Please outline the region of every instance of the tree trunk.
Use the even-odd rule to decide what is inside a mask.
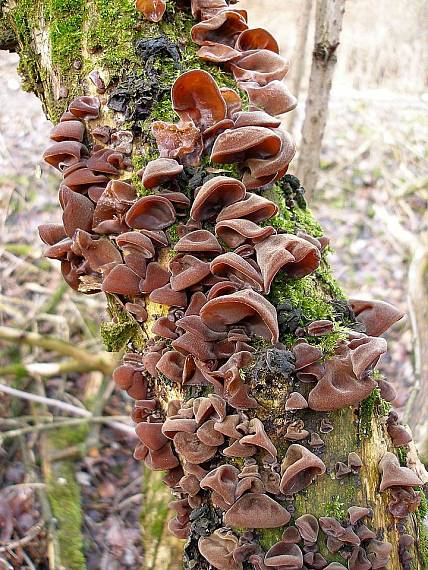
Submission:
[[[311,470],[303,477],[305,489],[292,497],[274,493],[277,506],[287,507],[294,520],[308,512],[318,518],[329,516],[347,525],[347,509],[352,506],[369,507],[373,512],[372,519],[363,521],[375,532],[378,540],[391,543],[391,569],[401,569],[404,547],[399,548],[399,540],[404,531],[414,538],[415,544],[408,547],[411,563],[403,567],[421,570],[428,565],[428,540],[424,529],[425,503],[399,522],[388,511],[390,492],[379,493],[380,475],[378,465],[386,452],[394,449],[384,421],[389,409],[376,388],[359,406],[348,405],[330,412],[317,412],[307,409],[286,411],[285,402],[291,392],[300,391],[306,399],[313,386],[296,378],[296,360],[289,351],[302,336],[321,351],[323,360],[328,364],[348,342],[351,331],[359,326],[330,270],[320,228],[307,208],[298,180],[289,176],[263,189],[264,197],[277,203],[280,212],[268,222],[281,234],[294,236],[299,231],[309,235],[313,248],[322,249],[320,267],[303,278],[276,278],[268,298],[275,308],[281,331],[281,343],[274,346],[267,340],[250,338],[254,351],[251,366],[239,371],[238,381],[251,387],[250,394],[258,401],[258,408],[245,411],[252,424],[241,415],[242,430],[258,424],[252,420],[259,419],[278,454],[278,463],[257,454],[258,468],[265,477],[271,468],[275,479],[280,478],[279,465],[288,449],[293,429],[297,439],[303,435],[305,449],[309,450],[302,427],[312,434],[312,449],[328,470],[308,485],[315,472]],[[56,123],[74,97],[84,94],[97,96],[101,102],[101,117],[87,122],[89,142],[96,127],[108,126],[114,131],[131,131],[133,137],[131,154],[132,173],[125,171],[120,178],[132,181],[141,196],[149,194],[135,172],[159,155],[149,129],[153,120],[176,121],[170,100],[170,86],[183,71],[202,67],[211,73],[220,87],[236,86],[232,76],[209,64],[201,64],[189,32],[194,22],[186,3],[169,2],[161,23],[148,23],[135,11],[133,0],[9,0],[0,4],[9,31],[3,47],[19,45],[20,67],[27,87],[39,96],[50,119]],[[190,536],[185,548],[183,568],[203,570],[210,566],[199,550],[200,539],[219,541],[222,560],[228,555],[229,565],[217,561],[217,568],[242,568],[241,562],[232,562],[230,546],[241,536],[241,545],[248,541],[253,552],[266,552],[281,539],[285,527],[261,528],[254,516],[250,524],[236,524],[232,538],[211,534],[223,525],[221,509],[213,506],[210,493],[205,492],[193,501]],[[316,113],[305,120],[318,122],[318,148],[325,123],[328,97],[344,2],[334,2],[335,17],[324,18],[327,2],[318,2],[316,46],[308,101],[312,95],[317,99]],[[112,322],[104,325],[101,332],[108,349],[115,352],[126,346],[128,351],[143,353],[154,336],[152,329],[159,316],[168,314],[166,307],[145,299],[148,319],[141,324],[125,309],[123,295],[107,294]],[[178,559],[177,551],[156,560],[149,551],[153,544],[159,544],[164,518],[154,517],[155,508],[162,514],[166,509],[151,495],[153,509],[147,506],[142,525],[146,532],[157,531],[144,539],[150,560],[146,568],[173,568]],[[181,388],[161,375],[154,384],[164,415],[169,401],[209,395],[210,387]],[[324,534],[320,532],[316,546],[328,562],[341,561],[343,565],[352,547],[341,548],[342,557],[328,551]],[[216,453],[207,470],[226,463],[240,469],[255,462]],[[357,452],[362,460],[362,468],[351,471],[346,464],[350,452]],[[204,159],[196,175],[217,174],[220,170]],[[314,327],[327,326],[326,335],[309,334],[308,325],[319,320],[334,323],[317,323]],[[263,563],[249,557],[247,552],[244,568],[264,568]],[[165,266],[174,253],[165,247],[157,261]],[[171,246],[177,242],[177,225],[167,231]],[[405,464],[408,448],[403,446],[395,451]],[[311,567],[311,547],[305,544],[306,564]],[[313,373],[325,377],[323,366],[318,362]],[[366,556],[364,549],[353,548],[354,556]],[[236,170],[231,167],[220,172],[236,177]],[[256,476],[252,483],[255,490],[261,486]],[[426,482],[423,470],[419,465],[419,477]],[[84,286],[90,289],[94,282],[86,279]],[[314,443],[317,433],[325,441]],[[242,536],[249,526],[258,528]],[[308,136],[302,149],[306,156]],[[346,473],[342,479],[338,475],[343,468]],[[224,505],[225,495],[216,499]],[[332,402],[328,402],[325,409],[333,409]],[[326,30],[320,22],[330,22]],[[179,455],[189,452],[184,446]],[[312,163],[308,173],[317,167]],[[10,41],[11,30],[16,40]]]
[[[315,192],[318,176],[321,146],[327,120],[329,100],[336,60],[336,51],[339,43],[345,4],[345,0],[317,0],[316,9],[315,37],[311,71],[306,102],[305,117],[302,130],[302,138],[297,167],[297,174],[310,195]]]

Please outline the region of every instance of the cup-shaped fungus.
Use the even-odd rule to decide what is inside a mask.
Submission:
[[[136,0],[136,9],[144,15],[149,21],[154,22],[159,22],[162,18],[166,9],[166,0]]]
[[[349,570],[370,570],[372,567],[371,563],[367,558],[365,550],[360,546],[356,546],[352,551],[348,562],[348,566]]]
[[[285,407],[284,408],[286,411],[304,409],[308,407],[308,403],[302,394],[298,392],[293,392],[289,394],[289,395],[285,403]]]
[[[195,230],[182,237],[174,246],[174,250],[180,253],[189,253],[212,254],[218,254],[222,252],[222,248],[214,235],[210,232],[206,230]]]
[[[156,230],[163,229],[174,223],[176,215],[175,211],[169,200],[163,196],[157,195],[151,195],[140,198],[128,211],[125,218],[126,222],[131,228],[138,229]]]
[[[198,191],[195,197],[191,210],[190,215],[193,220],[199,221],[209,220],[215,218],[221,209],[235,203],[244,198],[245,194],[245,186],[238,180],[224,176],[216,176],[205,183]]]
[[[115,369],[112,376],[114,381],[119,388],[126,390],[129,396],[137,400],[142,400],[146,398],[147,394],[147,385],[140,369],[130,364],[123,364]]]
[[[289,66],[289,62],[273,51],[266,49],[255,49],[243,53],[240,59],[230,64],[230,67],[237,81],[253,81],[262,86],[267,84],[272,81],[277,80],[282,80],[288,72]]]
[[[317,519],[313,515],[309,514],[305,514],[296,519],[295,524],[298,529],[302,539],[304,540],[305,544],[314,544],[317,542],[319,530],[319,524]]]
[[[145,188],[150,189],[161,185],[166,182],[173,180],[183,171],[183,166],[179,164],[176,160],[167,158],[159,158],[149,162],[143,170],[142,173],[142,181]]]
[[[169,123],[162,121],[156,121],[152,123],[151,130],[162,158],[167,158],[178,159],[183,165],[196,166],[200,163],[200,159],[204,148],[201,132],[191,121],[181,121],[175,124]]]
[[[288,449],[281,465],[281,470],[282,476],[280,488],[282,493],[289,495],[294,494],[306,488],[316,477],[325,473],[326,468],[322,460],[315,455],[309,450],[298,444],[292,444]]]
[[[63,213],[62,218],[65,232],[68,237],[72,238],[77,229],[81,229],[90,232],[92,228],[92,219],[94,212],[94,207],[92,203],[87,197],[74,192],[66,186],[61,186],[59,193],[59,198]]]
[[[175,435],[173,440],[175,448],[180,455],[183,458],[190,463],[197,464],[204,463],[213,457],[217,451],[217,447],[207,445],[200,441],[196,434],[192,434],[183,432],[180,432]]]
[[[50,134],[50,138],[55,141],[58,142],[69,140],[80,142],[82,142],[84,137],[85,131],[85,124],[78,120],[71,120],[62,122],[61,122],[54,126]]]
[[[369,301],[354,299],[350,299],[349,302],[350,306],[356,317],[356,320],[364,324],[366,334],[370,336],[379,336],[385,332],[394,324],[398,321],[403,318],[404,314],[394,306],[389,303],[381,301]]]
[[[222,209],[217,218],[217,222],[221,222],[227,220],[242,219],[246,219],[251,221],[257,223],[272,217],[278,212],[278,208],[275,203],[263,197],[253,193],[246,193],[242,199],[233,204],[227,206]]]
[[[122,263],[122,257],[119,251],[109,239],[95,239],[88,233],[82,230],[77,230],[74,237],[74,246],[78,247],[80,255],[84,257],[93,271],[98,271],[102,270],[102,267],[108,264],[118,264]]]
[[[292,94],[288,88],[282,81],[274,80],[265,85],[261,86],[257,83],[248,81],[244,82],[239,82],[239,86],[248,94],[250,104],[274,116],[291,111],[297,107],[297,98]]]
[[[394,446],[398,447],[399,446],[406,445],[412,441],[412,436],[406,428],[398,423],[398,414],[395,412],[390,412],[388,416],[387,422],[387,429],[388,433],[392,440]]]
[[[239,470],[235,467],[231,465],[223,465],[209,472],[200,482],[200,487],[203,489],[210,489],[215,492],[220,496],[221,496],[225,503],[230,506],[235,502],[235,498],[236,488],[238,480]]]
[[[187,121],[191,120],[202,132],[216,123],[226,118],[226,104],[216,83],[212,76],[205,71],[194,69],[183,74],[175,81],[171,92],[173,107],[175,111],[183,121]]]
[[[228,252],[216,257],[210,264],[210,268],[212,273],[221,277],[225,277],[227,280],[238,281],[238,283],[242,283],[244,287],[250,287],[259,292],[261,292],[263,288],[262,276],[260,274],[250,263],[240,256],[233,252]]]
[[[185,359],[185,356],[179,352],[174,350],[171,350],[164,353],[159,360],[156,365],[157,370],[173,382],[181,385],[182,380],[182,376]]]
[[[264,494],[246,493],[240,497],[224,515],[224,524],[231,527],[246,528],[277,528],[283,526],[288,523],[291,517],[290,513],[275,500]]]
[[[235,46],[237,49],[243,52],[250,50],[261,49],[265,49],[279,54],[279,47],[277,42],[273,36],[266,30],[262,28],[254,28],[242,31],[237,39]]]
[[[388,542],[382,542],[378,540],[372,539],[368,544],[366,548],[367,557],[371,563],[371,568],[374,570],[378,570],[383,568],[388,565],[392,551],[392,544]]]
[[[265,555],[264,564],[269,568],[299,569],[303,567],[303,555],[301,549],[295,544],[288,544],[281,540],[272,546]]]
[[[277,450],[271,440],[268,436],[265,431],[264,426],[260,419],[256,418],[252,418],[249,423],[249,434],[240,439],[240,444],[249,444],[263,449],[269,453],[272,458],[276,458],[277,454]]]
[[[388,509],[394,518],[400,519],[405,518],[412,512],[415,512],[419,506],[421,501],[421,495],[409,487],[391,487],[391,499],[388,505]]]
[[[363,518],[370,516],[371,516],[372,512],[371,509],[364,507],[356,506],[352,506],[348,509],[348,513],[351,525],[354,525]]]
[[[210,267],[209,263],[205,262],[194,256],[189,254],[179,254],[172,259],[169,265],[172,276],[170,280],[171,288],[175,291],[181,291],[199,283],[207,277],[210,273]]]
[[[338,520],[333,517],[321,517],[319,520],[319,524],[324,534],[326,534],[328,538],[332,538],[343,543],[354,545],[359,545],[360,541],[359,537],[354,533],[351,527],[346,528],[342,526]],[[338,543],[338,550],[341,546]]]
[[[261,241],[275,233],[275,229],[271,226],[261,227],[249,220],[243,219],[225,220],[216,224],[215,231],[217,236],[229,247],[235,248],[248,241],[252,242]]]
[[[224,131],[216,140],[213,147],[210,160],[215,163],[228,164],[239,162],[243,162],[248,159],[253,158],[267,159],[275,157],[281,151],[282,142],[281,137],[270,129],[264,127],[248,126]]]
[[[423,485],[423,483],[416,473],[409,468],[400,466],[398,458],[392,453],[386,452],[379,463],[379,470],[382,475],[382,478],[380,486],[380,491],[382,492],[391,487],[411,487],[419,485]]]
[[[141,293],[149,294],[153,291],[166,285],[169,281],[170,275],[168,271],[161,265],[157,262],[152,262],[147,265],[147,268],[145,278],[141,280],[139,285]]]
[[[320,260],[320,254],[318,249],[307,241],[296,236],[285,234],[273,235],[262,241],[255,244],[255,248],[257,256],[257,261],[262,273],[264,282],[264,288],[267,293],[270,291],[271,284],[275,276],[280,270],[284,270],[286,274],[291,277],[303,277],[313,272],[319,266]]]
[[[220,528],[213,532],[210,536],[199,538],[198,545],[199,551],[206,560],[217,570],[242,570],[243,567],[241,562],[237,562],[233,557],[233,552],[238,546],[238,538],[230,531]]]
[[[70,103],[68,108],[71,114],[80,119],[85,120],[89,120],[97,118],[99,116],[100,102],[98,98],[90,96],[78,96]]]
[[[245,20],[237,11],[231,10],[223,10],[214,16],[195,25],[191,31],[191,39],[199,46],[218,44],[234,47],[236,42],[237,37],[243,31],[249,29]]]
[[[104,292],[113,293],[130,296],[132,297],[140,295],[140,287],[139,289],[140,278],[137,274],[124,264],[115,265],[104,277],[102,284],[102,289]]]
[[[250,332],[272,341],[273,344],[278,342],[279,335],[276,311],[269,301],[251,289],[248,289],[227,295],[221,296],[210,300],[202,307],[200,315],[204,323],[210,328],[214,330],[226,330],[229,325],[240,323]]]

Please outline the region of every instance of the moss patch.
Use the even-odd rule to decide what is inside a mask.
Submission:
[[[106,349],[109,352],[118,352],[130,341],[137,327],[136,322],[130,321],[126,321],[124,322],[103,322],[100,326],[100,334]]]
[[[48,25],[50,42],[52,63],[59,66],[61,72],[70,72],[74,60],[80,56],[84,21],[86,4],[84,0],[46,0],[44,3],[43,15]]]
[[[53,515],[57,522],[57,531],[62,563],[68,570],[82,570],[86,567],[83,552],[83,540],[80,531],[82,524],[82,517],[80,507],[80,490],[74,476],[74,472],[72,464],[64,463],[57,470],[56,476],[47,482],[47,491]]]

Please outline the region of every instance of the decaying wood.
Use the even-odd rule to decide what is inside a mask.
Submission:
[[[340,37],[345,6],[345,0],[317,0],[316,7],[315,36],[311,70],[305,112],[305,117],[302,132],[302,139],[299,151],[297,174],[310,196],[315,191],[317,183],[321,146],[327,120],[329,99],[336,60],[336,51],[339,45]]]
[[[108,48],[88,49],[91,20],[97,12],[99,1],[87,0],[85,14],[89,19],[82,27],[82,40],[72,58],[84,67],[63,67],[53,63],[48,24],[40,15],[44,13],[45,2],[39,0],[26,15],[22,10],[27,0],[11,0],[0,5],[16,36],[22,54],[21,68],[27,79],[28,85],[41,99],[48,115],[54,122],[60,116],[72,96],[83,94],[98,95],[103,109],[102,119],[90,122],[89,133],[95,126],[106,125],[119,129],[124,128],[124,116],[108,109],[106,103],[118,84],[123,86],[127,79],[135,80],[133,73],[147,63],[139,61],[135,51],[135,41],[163,35],[189,57],[189,50],[197,51],[191,44],[188,32],[192,20],[189,15],[182,23],[179,10],[168,12],[168,24],[147,24],[133,14],[133,1],[109,2],[122,14],[131,14],[127,50],[119,68],[113,58],[103,58],[103,52]],[[393,569],[400,569],[397,555],[399,534],[394,520],[388,512],[388,494],[378,492],[379,480],[378,463],[384,452],[392,449],[385,427],[386,410],[379,396],[373,396],[356,410],[350,407],[325,415],[333,425],[333,431],[325,436],[325,449],[323,458],[330,471],[309,486],[306,492],[295,496],[295,516],[309,512],[318,517],[328,515],[345,520],[348,507],[369,504],[375,512],[369,525],[394,546]],[[345,0],[318,0],[317,5],[317,19],[314,53],[299,169],[307,189],[314,190],[321,142],[327,116],[328,100],[342,21]],[[152,493],[158,488],[159,478],[157,473],[146,478],[146,500],[141,524],[146,548],[146,570],[161,568],[178,569],[182,545],[171,539],[165,542],[166,503],[165,493]],[[282,454],[284,450],[283,428],[287,418],[281,402],[294,387],[290,378],[280,372],[270,373],[266,366],[266,347],[257,351],[258,375],[247,379],[262,404],[260,414],[270,421],[270,437]],[[126,315],[120,299],[109,295],[109,308],[114,320],[113,325],[132,323],[119,348],[127,346],[138,352],[153,335],[150,328],[163,309],[151,302],[146,306],[150,318],[142,327]],[[136,127],[131,159],[137,161],[157,152],[148,134],[152,118],[172,110],[159,107],[159,100],[144,121],[129,119],[125,128]],[[360,474],[339,480],[334,475],[333,466],[339,461],[344,461],[350,451],[357,451],[363,457],[364,467]],[[323,262],[323,274],[319,273],[313,285],[321,302],[337,301],[337,289],[327,264]],[[418,549],[421,530],[418,517],[411,515],[406,529],[415,537],[414,570],[425,569],[424,552]],[[123,33],[120,18],[114,17],[109,23],[114,50]],[[88,78],[88,71],[97,70],[105,80],[106,90],[101,95]],[[193,538],[186,547],[184,568],[191,569],[198,544]],[[308,429],[318,431],[320,416],[305,410],[301,415]],[[268,548],[281,537],[281,529],[272,532],[260,532],[264,548]],[[293,206],[284,205],[284,195],[272,193],[272,199],[276,199],[283,211],[293,218]],[[177,398],[177,390],[167,387],[164,392],[167,399]],[[188,69],[188,59],[180,61],[180,72]],[[306,211],[309,227],[317,224]],[[224,87],[224,76],[217,74],[219,85]],[[298,296],[297,288],[290,287],[289,294]],[[169,256],[167,251],[162,261],[165,265]],[[17,27],[22,18],[27,25]],[[16,16],[16,8],[21,9],[18,20]],[[163,74],[167,67],[165,57]],[[324,546],[322,553],[328,555]]]

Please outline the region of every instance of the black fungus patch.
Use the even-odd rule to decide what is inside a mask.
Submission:
[[[177,68],[179,67],[179,63],[181,59],[181,55],[178,47],[165,36],[159,36],[159,37],[147,40],[138,40],[136,43],[136,53],[147,66],[152,66],[154,62],[157,58],[170,58],[175,63]]]
[[[285,302],[277,306],[277,310],[279,330],[281,335],[285,335],[290,333],[294,334],[299,326],[301,326],[302,322],[302,313],[300,309],[293,307],[290,301],[285,301]]]
[[[305,189],[301,185],[299,180],[295,175],[286,174],[279,182],[286,201],[295,201],[300,208],[305,209],[307,205],[305,198]],[[291,206],[293,204],[288,204]]]

